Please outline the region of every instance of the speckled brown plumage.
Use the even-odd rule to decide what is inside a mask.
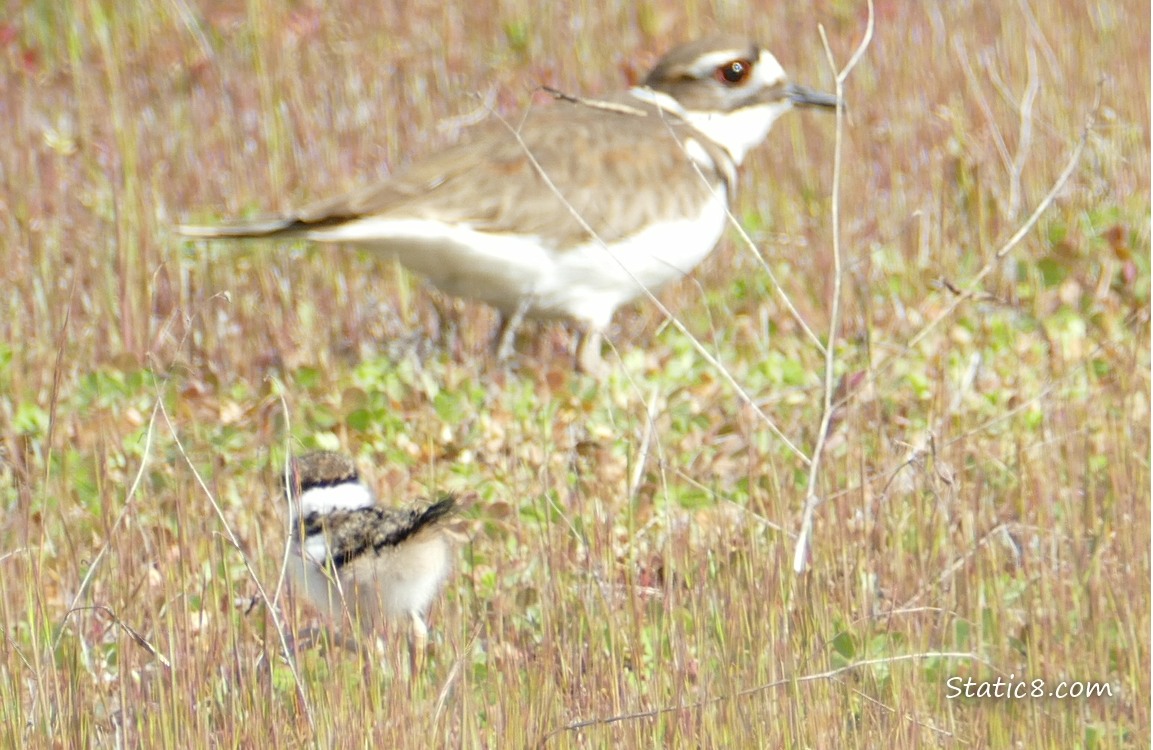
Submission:
[[[332,565],[338,570],[354,559],[370,553],[378,554],[389,548],[395,547],[436,525],[455,510],[456,502],[452,496],[445,496],[435,503],[403,509],[377,506],[362,509],[324,513],[311,513],[302,519],[301,532],[305,537],[315,534],[324,534],[327,540],[329,556]]]
[[[451,546],[444,531],[444,521],[457,509],[457,500],[447,495],[435,502],[421,501],[409,507],[395,508],[378,505],[372,492],[361,480],[353,459],[339,452],[316,452],[294,458],[290,466],[293,518],[289,572],[295,591],[338,625],[350,621],[367,633],[375,632],[386,620],[408,619],[412,627],[410,644],[415,655],[427,637],[424,614],[451,570]]]
[[[343,482],[358,481],[360,477],[354,461],[346,454],[329,451],[317,451],[296,457],[292,463],[292,473],[296,486],[295,490],[298,495],[304,491],[317,487],[333,486]]]

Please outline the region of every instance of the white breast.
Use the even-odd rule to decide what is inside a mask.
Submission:
[[[330,577],[325,569],[326,560],[323,539],[319,539],[319,547],[313,546],[313,539],[307,540],[302,550],[297,544],[289,558],[288,572],[295,592],[307,600],[333,622],[339,624],[349,618],[367,631],[390,619],[400,619],[414,614],[423,616],[451,570],[449,543],[440,535],[426,535],[376,553],[366,553],[341,568],[338,581]]]
[[[331,622],[340,623],[343,617],[344,607],[340,589],[336,584],[325,572],[321,565],[309,558],[301,555],[299,549],[294,549],[294,553],[289,556],[287,572],[294,592],[308,601],[326,616]]]
[[[727,200],[723,187],[708,199],[697,216],[653,226],[604,248],[597,240],[563,250],[546,247],[536,237],[486,233],[464,226],[426,220],[369,218],[309,233],[309,239],[332,242],[358,242],[378,249],[429,280],[448,294],[480,300],[510,314],[525,300],[528,318],[572,318],[604,329],[619,306],[641,295],[645,287],[652,291],[689,273],[714,248],[725,227]]]
[[[723,231],[726,219],[727,201],[722,188],[709,198],[697,216],[655,225],[621,241],[606,247],[595,241],[556,255],[552,275],[542,280],[535,292],[534,302],[535,314],[541,317],[570,317],[587,322],[598,328],[606,328],[616,308],[643,294],[645,289],[654,292],[689,273],[713,250]]]
[[[451,568],[448,542],[440,535],[428,535],[382,551],[377,555],[366,555],[351,563],[342,570],[342,580],[354,587],[361,616],[373,619],[398,619],[415,613],[423,616],[446,578]]]

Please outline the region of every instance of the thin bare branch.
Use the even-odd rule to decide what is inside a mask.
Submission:
[[[172,669],[171,661],[154,646],[138,631],[123,621],[111,608],[104,605],[92,605],[88,606],[77,607],[66,612],[65,619],[74,612],[87,611],[96,611],[103,612],[111,618],[116,625],[129,635],[132,640],[149,654],[156,659],[167,669]]]
[[[125,501],[104,542],[85,574],[65,613],[65,620],[71,611],[79,609],[79,603],[87,591],[101,563],[108,552],[112,539],[123,523],[129,512],[134,506],[134,500],[139,489],[150,458],[156,418],[159,411],[163,410],[161,397],[157,395],[144,436],[145,444],[139,467],[127,494]],[[53,644],[53,651],[58,648],[64,633],[63,622],[58,629]]]
[[[207,498],[224,531],[224,536],[240,556],[243,563],[261,598],[266,602],[272,601],[241,545],[218,502],[185,450],[175,425],[174,426],[162,404],[158,398],[158,409],[163,417],[178,450],[203,493]],[[270,618],[276,631],[310,727],[315,730],[316,726],[314,713],[291,650],[288,644],[288,636],[283,624],[275,608],[270,605],[268,610]]]
[[[837,101],[831,217],[833,236],[834,284],[827,340],[824,350],[825,362],[822,414],[814,448],[810,459],[805,502],[800,529],[794,548],[793,569],[797,575],[806,570],[810,549],[814,514],[821,501],[818,489],[822,459],[831,421],[834,414],[834,394],[836,390],[836,345],[840,324],[840,308],[844,273],[843,268],[840,229],[840,192],[841,188],[844,130],[844,83],[871,43],[874,29],[874,4],[869,0],[867,24],[863,38],[846,65],[837,73],[835,94]],[[835,70],[835,63],[823,25],[820,32],[830,66]]]
[[[1066,162],[1062,171],[1053,185],[1028,218],[1018,229],[986,263],[959,294],[909,341],[905,351],[913,348],[963,303],[975,296],[981,283],[1018,244],[1029,234],[1063,189],[1075,171],[1079,163],[1100,106],[1101,98],[1101,88],[1099,83],[1095,100],[1077,143]]]
[[[728,695],[716,696],[676,706],[666,706],[632,713],[577,721],[552,730],[543,736],[537,744],[538,748],[544,747],[551,739],[561,733],[617,723],[647,719],[670,713],[696,710],[719,702],[743,698],[782,687],[790,687],[806,683],[830,680],[863,668],[889,665],[911,661],[922,661],[932,659],[973,661],[996,669],[988,660],[971,652],[944,652],[912,653],[864,660],[823,672],[786,678],[738,691]]]

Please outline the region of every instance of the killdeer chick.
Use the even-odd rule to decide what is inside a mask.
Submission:
[[[518,322],[523,318],[572,320],[583,329],[576,357],[580,370],[600,371],[602,335],[618,307],[687,274],[710,253],[722,235],[737,182],[737,169],[750,149],[763,141],[775,120],[794,106],[835,108],[836,97],[789,83],[781,65],[769,51],[746,39],[716,35],[680,46],[665,54],[638,87],[598,102],[568,96],[550,106],[537,108],[514,127],[498,123],[474,139],[425,158],[377,184],[279,216],[218,226],[180,226],[177,231],[194,238],[253,238],[298,237],[325,243],[346,243],[380,251],[423,276],[447,294],[481,300],[501,312],[498,355],[509,354]]]
[[[450,546],[442,525],[455,508],[455,499],[446,496],[437,502],[403,509],[378,506],[373,492],[361,481],[352,459],[341,453],[317,452],[295,458],[291,464],[294,505],[289,573],[296,591],[338,625],[348,618],[366,633],[374,632],[387,620],[407,620],[411,623],[410,656],[415,666],[429,635],[424,616],[451,569]]]

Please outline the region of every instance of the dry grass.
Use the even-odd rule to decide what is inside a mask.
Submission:
[[[864,32],[864,3],[776,4],[734,17],[697,3],[593,6],[455,3],[418,13],[399,3],[60,3],[31,0],[0,23],[0,226],[6,306],[0,348],[0,469],[2,484],[0,746],[761,747],[1141,747],[1150,744],[1149,8],[1136,3],[879,3],[875,41],[847,83],[840,202],[844,289],[834,361],[842,386],[823,458],[809,572],[790,572],[807,482],[806,465],[646,301],[618,315],[613,376],[602,385],[568,372],[570,337],[559,327],[541,327],[511,371],[487,362],[493,316],[481,307],[442,298],[368,254],[293,246],[187,245],[171,235],[172,222],[289,207],[375,177],[460,135],[464,116],[490,106],[507,117],[540,100],[538,83],[591,93],[626,84],[687,29],[752,26],[799,81],[831,87],[817,23],[842,64]],[[424,674],[406,680],[343,651],[302,653],[295,676],[285,663],[275,625],[306,626],[308,615],[272,609],[254,596],[277,588],[284,533],[277,479],[287,450],[338,445],[356,453],[390,503],[445,490],[477,492],[459,568],[431,618],[437,644]],[[823,355],[784,308],[754,253],[732,239],[688,280],[660,297],[787,438],[810,453],[821,421]],[[820,333],[830,326],[833,120],[801,112],[784,119],[746,167],[737,215],[807,326]],[[946,680],[1007,678],[1109,682],[1114,696],[1098,699],[950,700]],[[1068,186],[968,298],[958,297],[1052,189],[1099,97],[1095,120]]]

